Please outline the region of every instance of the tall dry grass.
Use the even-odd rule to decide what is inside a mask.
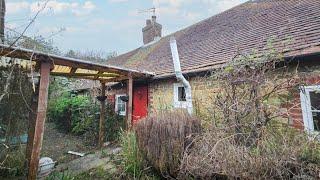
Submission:
[[[136,133],[138,141],[138,145],[144,156],[149,163],[165,177],[176,177],[178,174],[181,162],[184,152],[185,148],[189,145],[194,134],[200,132],[200,122],[198,119],[183,112],[163,112],[161,113],[155,114],[148,118],[144,120],[139,122],[136,127]]]
[[[312,141],[302,132],[285,125],[279,125],[277,126],[269,126],[264,128],[262,137],[258,141],[256,146],[251,146],[239,145],[236,138],[236,134],[231,134],[225,129],[213,129],[198,136],[194,139],[192,147],[186,149],[181,168],[179,179],[185,179],[191,177],[198,179],[213,179],[217,178],[234,179],[320,179],[320,145],[318,141]]]

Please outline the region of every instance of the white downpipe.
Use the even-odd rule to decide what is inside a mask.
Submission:
[[[170,39],[170,44],[173,61],[174,65],[174,69],[176,76],[177,80],[182,83],[185,89],[187,105],[187,110],[190,115],[193,113],[192,95],[191,86],[190,84],[183,75],[181,69],[179,55],[175,38],[172,36]]]

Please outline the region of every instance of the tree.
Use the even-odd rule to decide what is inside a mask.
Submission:
[[[1,11],[0,18],[0,37],[2,44],[4,41],[4,28],[5,16],[6,8],[5,4],[5,0],[0,0],[0,7]]]
[[[81,59],[94,62],[100,63],[104,63],[109,59],[118,55],[116,54],[118,53],[114,52],[106,53],[102,51],[80,51],[70,50],[64,55],[68,57]]]

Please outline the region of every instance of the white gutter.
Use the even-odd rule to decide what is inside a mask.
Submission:
[[[175,38],[172,36],[170,39],[170,44],[173,61],[174,65],[174,69],[177,80],[182,83],[185,89],[187,105],[187,110],[190,115],[193,113],[192,96],[191,86],[190,84],[183,75],[181,69],[179,55]]]

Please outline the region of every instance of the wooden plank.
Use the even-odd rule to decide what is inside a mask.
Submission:
[[[132,115],[133,99],[133,79],[131,73],[129,73],[128,78],[127,88],[127,92],[129,99],[127,103],[127,128],[128,130],[131,129],[132,121]]]
[[[42,145],[43,135],[44,131],[44,127],[46,116],[47,106],[48,94],[49,82],[51,63],[49,62],[41,62],[40,73],[41,76],[40,79],[39,94],[37,112],[35,126],[34,136],[33,140],[33,144],[29,166],[28,175],[28,180],[35,180],[37,176],[37,172],[38,170],[40,153]]]
[[[99,132],[99,148],[101,148],[102,147],[104,142],[105,142],[106,130],[105,123],[106,125],[105,118],[105,98],[102,98],[100,102],[101,104],[100,115]],[[104,82],[101,82],[101,96],[104,97],[105,95],[106,87]]]
[[[75,74],[75,73],[77,69],[77,68],[72,67],[70,71],[70,74]]]
[[[108,77],[112,78],[117,77],[121,77],[121,75],[111,74],[97,74],[81,73],[65,73],[55,72],[51,72],[51,75],[58,76],[74,77],[90,76],[93,78],[94,77],[96,77],[96,79],[100,77]]]
[[[25,49],[21,48],[17,48],[13,47],[9,48],[5,45],[0,45],[1,50],[0,51],[0,55],[3,56],[9,57],[29,60],[33,53],[34,55],[34,61],[42,61],[42,59],[48,59],[52,61],[56,65],[60,65],[67,66],[75,68],[79,68],[98,71],[105,72],[115,73],[123,75],[126,75],[131,72],[134,77],[138,77],[153,76],[154,74],[155,73],[141,71],[114,66],[110,65],[106,65],[90,62],[77,59],[48,54],[40,52],[35,52],[32,50]]]
[[[26,151],[26,157],[27,161],[26,164],[27,169],[30,167],[31,153],[32,152],[35,128],[36,116],[38,101],[38,94],[39,88],[37,84],[36,87],[36,91],[32,94],[31,103],[31,107],[30,105],[31,111],[29,112],[29,116],[28,133],[28,137]]]
[[[95,78],[99,78],[102,74],[103,75],[104,72],[99,71],[95,76]],[[115,76],[114,74],[112,77],[118,77],[120,75]],[[109,77],[111,77],[110,75]]]

